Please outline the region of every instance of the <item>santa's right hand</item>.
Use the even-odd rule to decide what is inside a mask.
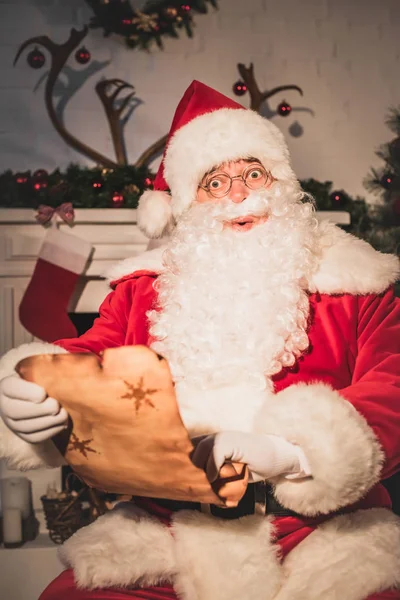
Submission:
[[[52,438],[68,426],[68,413],[60,405],[56,399],[48,397],[44,388],[32,382],[25,381],[17,375],[12,375],[0,380],[0,415],[8,428],[15,434],[25,441],[33,444],[40,443]]]

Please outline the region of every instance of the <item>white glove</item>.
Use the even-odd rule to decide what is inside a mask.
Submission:
[[[34,383],[23,380],[17,375],[12,375],[0,380],[0,415],[9,429],[23,440],[30,443],[38,443],[43,442],[53,437],[64,429],[68,423],[68,414],[65,409],[60,407],[58,401],[53,398],[48,397],[44,388]]]
[[[250,481],[254,482],[275,477],[284,474],[291,479],[310,476],[311,472],[306,457],[300,448],[281,437],[272,435],[256,434],[233,431],[227,431],[191,440],[195,446],[192,458],[193,464],[205,470],[209,481],[213,482],[218,476],[220,468],[227,462],[238,462],[248,465],[250,477]]]

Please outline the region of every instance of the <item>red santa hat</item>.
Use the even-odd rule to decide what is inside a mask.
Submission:
[[[163,159],[155,179],[153,189],[144,192],[140,199],[138,209],[138,226],[149,238],[157,238],[169,232],[179,218],[195,199],[199,183],[206,172],[223,162],[256,157],[272,174],[276,179],[298,182],[290,165],[288,149],[282,133],[275,125],[254,111],[244,107],[213,89],[197,81],[193,81],[186,91],[177,108],[168,137]]]

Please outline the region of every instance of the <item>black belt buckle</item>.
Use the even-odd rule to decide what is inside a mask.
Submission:
[[[214,505],[206,504],[201,504],[200,509],[202,513],[209,514],[224,519],[234,519],[253,514],[263,515],[267,514],[267,501],[268,485],[264,480],[253,484],[249,484],[244,495],[236,508],[222,508]]]
[[[292,516],[299,517],[298,514],[284,507],[278,502],[274,496],[272,487],[267,481],[263,480],[258,482],[249,484],[244,495],[236,508],[222,508],[212,504],[204,504],[189,502],[162,499],[154,499],[155,502],[168,509],[174,512],[181,510],[195,510],[226,520],[239,518],[244,516],[256,514],[262,516],[272,515],[273,516]]]
[[[243,497],[236,508],[221,508],[214,505],[206,504],[200,504],[200,511],[206,514],[210,514],[223,519],[234,519],[253,514],[264,516],[268,515],[279,516],[300,516],[294,512],[284,507],[275,499],[272,486],[266,480],[262,480],[248,485],[247,489]]]

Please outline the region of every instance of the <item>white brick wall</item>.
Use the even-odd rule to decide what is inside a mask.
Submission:
[[[295,108],[287,119],[272,115],[275,123],[283,129],[291,149],[295,170],[299,176],[333,180],[336,187],[344,187],[349,193],[366,195],[362,182],[370,166],[378,164],[373,150],[391,137],[383,122],[388,106],[400,104],[400,80],[398,76],[400,61],[400,0],[311,0],[219,0],[220,11],[204,16],[196,16],[195,39],[166,40],[164,52],[154,49],[151,54],[128,50],[112,39],[105,40],[99,31],[91,32],[85,42],[92,54],[92,64],[81,67],[71,58],[68,71],[62,78],[62,87],[70,89],[82,85],[66,107],[64,118],[70,131],[101,152],[113,157],[112,145],[102,108],[93,88],[100,77],[120,77],[135,85],[137,96],[143,101],[135,110],[126,128],[129,159],[133,162],[145,148],[168,130],[176,104],[190,81],[197,78],[232,97],[232,83],[238,79],[236,63],[254,61],[259,87],[271,88],[277,85],[295,83],[304,89],[304,98],[292,91],[273,98],[267,108],[267,114],[272,114],[283,97]],[[29,69],[23,56],[15,69],[12,64],[17,46],[30,36],[46,34],[59,43],[67,39],[70,27],[80,27],[88,21],[89,13],[84,2],[79,0],[0,0],[0,170],[11,168],[16,170],[65,167],[70,161],[92,164],[67,146],[53,129],[44,108],[43,95],[45,68],[40,71]],[[290,134],[298,125],[304,133],[298,138]],[[249,100],[245,97],[240,100],[247,106]]]

